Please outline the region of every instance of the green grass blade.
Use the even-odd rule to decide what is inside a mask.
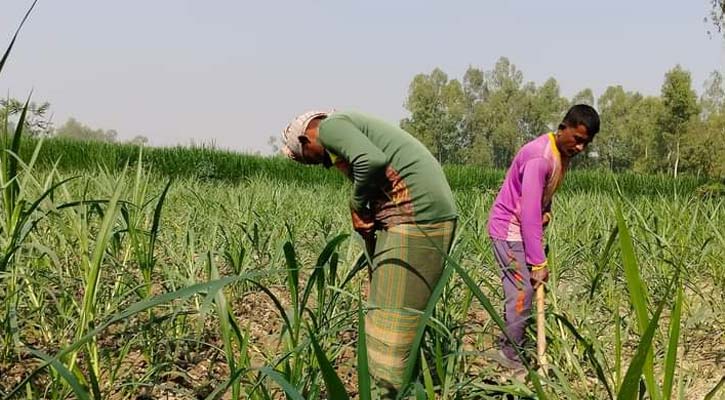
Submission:
[[[231,326],[232,323],[236,323],[232,317],[231,319],[227,301],[223,289],[216,292],[214,297],[220,325],[220,329],[224,347],[226,360],[231,372],[237,371],[233,342],[233,329]],[[219,271],[215,264],[211,251],[207,251],[207,263],[211,280],[219,279]],[[232,386],[232,399],[237,400],[239,397],[240,387],[237,381]]]
[[[88,380],[90,384],[94,399],[102,399],[101,391],[98,380],[98,377],[95,375],[93,366],[92,366],[90,357],[86,357],[85,360],[88,373]]]
[[[613,399],[613,394],[605,374],[605,370],[597,359],[593,344],[582,335],[578,331],[572,323],[565,316],[558,314],[554,314],[555,318],[559,321],[574,335],[577,340],[583,344],[585,348],[584,352],[591,363],[599,380],[604,386],[607,392],[609,399]]]
[[[442,273],[438,283],[432,292],[430,298],[421,318],[413,343],[409,359],[407,363],[402,386],[403,390],[401,394],[405,392],[413,379],[417,361],[418,350],[422,341],[428,321],[431,317],[435,308],[436,303],[442,294],[444,288],[453,273],[454,269],[450,267],[446,267]]]
[[[325,282],[323,266],[330,261],[337,248],[343,241],[349,237],[349,234],[340,234],[328,242],[318,258],[314,271],[310,276],[303,292],[302,298],[299,304],[299,308],[298,312],[301,316],[303,310],[306,306],[314,284],[317,284],[318,288],[318,292],[322,292]],[[317,298],[318,302],[324,300]]]
[[[80,311],[80,321],[77,328],[77,337],[81,337],[85,331],[93,326],[96,315],[97,302],[103,262],[109,242],[112,236],[112,231],[117,219],[117,205],[124,187],[119,177],[112,196],[102,216],[102,220],[96,236],[90,259],[86,255],[82,258],[84,287],[82,307]],[[94,340],[90,340],[88,346],[88,354],[90,363],[95,369],[90,373],[99,373],[100,361],[97,356],[98,348]],[[76,360],[76,353],[69,356],[72,367]]]
[[[41,202],[50,195],[59,187],[69,181],[76,178],[72,177],[64,180],[52,186],[42,194],[28,207],[23,210],[18,224],[18,228],[13,230],[10,243],[4,255],[0,260],[0,272],[2,272],[6,269],[10,259],[19,248],[25,237],[31,233],[42,219],[48,215],[48,213],[44,214],[32,221],[29,220],[38,208]]]
[[[349,400],[349,397],[340,379],[319,344],[313,332],[310,330],[309,332],[311,344],[312,344],[314,352],[322,373],[327,389],[328,398],[332,399]]]
[[[364,269],[369,265],[368,260],[365,252],[361,252],[361,253],[357,258],[351,269],[341,283],[340,287],[343,288],[353,279],[358,272]]]
[[[298,299],[297,296],[299,284],[299,266],[297,262],[296,254],[292,243],[288,241],[284,244],[283,249],[287,265],[288,271],[288,282],[290,293],[291,298],[296,310],[296,308]]]
[[[597,272],[592,282],[589,295],[590,300],[593,299],[595,293],[598,288],[602,278],[605,272],[606,263],[608,259],[612,248],[616,240],[618,232],[618,227],[615,226],[610,235],[603,251],[596,265],[597,267]]]
[[[289,398],[291,400],[305,400],[296,388],[282,375],[278,372],[269,367],[264,367],[259,370],[264,374],[273,380],[282,388]]]
[[[335,286],[337,283],[338,277],[339,253],[333,253],[329,261],[329,267],[330,271],[328,275],[328,281],[330,285]]]
[[[228,389],[238,381],[245,372],[248,372],[248,370],[243,368],[239,368],[231,373],[229,378],[224,382],[220,384],[211,392],[205,398],[205,400],[217,400],[221,398]]]
[[[24,16],[15,33],[10,43],[3,56],[0,60],[0,72],[1,72],[9,56],[21,29],[28,18],[31,12],[34,8],[38,0],[35,0],[30,7]]]
[[[127,319],[132,316],[149,309],[157,306],[169,303],[176,300],[182,300],[197,294],[206,292],[208,295],[212,295],[218,290],[231,283],[251,278],[262,275],[261,273],[250,273],[241,276],[227,277],[213,281],[195,284],[178,290],[173,292],[166,293],[143,300],[133,304],[124,310],[115,314],[105,322],[89,332],[58,353],[51,359],[46,360],[28,375],[10,391],[4,399],[10,399],[15,397],[24,386],[28,383],[39,373],[51,364],[51,361],[58,361],[70,353],[77,350],[84,345],[101,332],[110,326],[116,323]]]
[[[365,316],[363,310],[362,301],[360,301],[358,307],[358,333],[357,356],[357,370],[358,382],[359,400],[371,400],[371,377],[369,371],[367,352],[367,348],[365,328]],[[358,290],[358,297],[360,297],[360,290]]]
[[[680,332],[681,316],[683,297],[683,293],[681,285],[679,285],[677,291],[677,296],[670,320],[669,342],[665,362],[665,371],[663,387],[663,398],[669,400],[671,397],[674,380],[674,374],[677,361],[677,355]]]
[[[21,215],[20,226],[25,225],[38,209],[40,205],[47,197],[52,195],[57,188],[78,177],[71,177],[55,184],[49,188],[37,198],[34,202],[24,209]],[[47,216],[49,214],[47,213],[32,221],[28,230],[16,229],[13,233],[13,243],[20,243],[24,237],[23,234],[27,235],[39,223],[42,218]]]
[[[5,206],[7,207],[7,216],[13,215],[16,205],[16,200],[20,189],[18,177],[18,158],[21,139],[30,100],[30,96],[28,96],[20,115],[13,137],[10,149],[2,149],[9,154],[2,154],[5,161],[5,174],[4,181],[7,186],[4,189]]]
[[[114,224],[117,218],[117,205],[120,197],[123,191],[123,183],[117,182],[116,187],[112,196],[107,205],[97,236],[91,255],[88,266],[90,270],[85,278],[86,288],[83,299],[83,307],[81,317],[82,324],[78,327],[82,330],[87,329],[87,324],[91,323],[95,315],[95,308],[102,263],[104,257]]]
[[[71,388],[79,400],[90,400],[90,394],[84,389],[84,385],[80,383],[74,374],[62,363],[56,358],[36,349],[28,348],[28,351],[35,356],[41,359],[52,366],[56,371]],[[12,392],[8,397],[9,399],[12,395]]]
[[[20,147],[22,136],[23,131],[32,93],[30,94],[26,100],[18,120],[16,128],[11,144],[10,150],[13,155],[17,155],[17,157],[9,157],[9,164],[10,178],[14,178],[17,174],[17,169],[19,161]]]
[[[425,389],[425,393],[428,399],[435,399],[435,395],[433,381],[430,369],[422,351],[420,355],[421,361],[422,371]]]
[[[320,277],[323,273],[322,267],[317,266],[319,267],[315,267],[313,273],[309,277],[306,285],[304,289],[302,297],[299,304],[299,308],[298,313],[301,315],[314,288],[314,286],[320,279]]]
[[[152,224],[150,232],[149,244],[148,261],[149,267],[153,266],[155,262],[154,253],[155,244],[158,236],[159,229],[162,210],[167,195],[173,179],[170,178],[164,188],[160,196],[155,208],[153,216]]]
[[[445,368],[443,364],[444,358],[443,350],[441,346],[441,340],[436,340],[432,350],[430,351],[433,353],[436,373],[441,377],[445,377],[447,376]]]
[[[426,391],[424,387],[420,382],[416,381],[414,385],[414,389],[415,395],[416,400],[423,400],[434,399],[434,397],[427,397]]]
[[[620,241],[620,247],[627,285],[628,287],[630,300],[634,308],[637,317],[640,335],[643,335],[649,325],[649,320],[647,308],[647,302],[648,296],[640,277],[639,269],[634,250],[633,241],[621,210],[621,206],[617,204],[616,211],[616,215]],[[653,400],[659,400],[661,396],[654,377],[653,354],[651,350],[646,357],[645,363],[643,368],[645,379],[649,393]]]
[[[56,189],[68,182],[79,178],[79,176],[75,176],[68,178],[54,184],[50,187],[37,198],[24,212],[27,215],[29,215],[36,211],[40,205],[47,197],[52,195]]]
[[[292,332],[292,325],[282,304],[278,298],[267,288],[260,283],[252,279],[248,279],[248,281],[256,286],[266,294],[270,298],[280,314],[281,318],[282,318],[286,328],[290,332]]]
[[[725,376],[723,376],[719,382],[704,398],[704,400],[712,400],[716,397],[713,397],[718,393],[725,383]]]
[[[615,368],[614,373],[614,386],[616,391],[618,391],[621,383],[622,373],[622,344],[620,307],[620,301],[618,295],[614,307],[614,336],[615,334],[614,343],[614,364]]]
[[[627,285],[629,290],[630,298],[638,320],[638,325],[642,334],[645,331],[649,323],[647,307],[647,294],[641,281],[639,270],[633,246],[633,242],[619,205],[616,210],[616,214],[619,232],[621,253]]]
[[[324,266],[328,261],[337,248],[343,241],[349,237],[349,234],[340,234],[328,242],[323,250],[320,254],[317,260],[316,266],[319,267]]]
[[[616,400],[633,400],[637,398],[638,391],[640,388],[640,380],[644,367],[651,352],[652,343],[657,329],[661,312],[665,305],[667,296],[665,296],[665,300],[662,301],[641,338],[634,356],[628,368]],[[651,387],[647,386],[649,391]]]

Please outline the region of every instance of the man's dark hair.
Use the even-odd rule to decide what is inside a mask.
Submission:
[[[600,119],[596,110],[591,106],[584,104],[577,104],[570,108],[559,127],[559,129],[564,129],[567,127],[575,128],[580,125],[584,125],[587,130],[588,135],[593,138],[599,131],[600,125]]]

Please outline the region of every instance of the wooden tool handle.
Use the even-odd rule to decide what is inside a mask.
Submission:
[[[545,297],[544,284],[538,286],[536,291],[537,317],[537,353],[540,367],[545,374],[547,371],[547,362],[545,354],[546,348],[545,314],[544,310],[545,304]]]

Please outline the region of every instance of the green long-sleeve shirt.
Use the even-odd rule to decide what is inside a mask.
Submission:
[[[407,223],[433,223],[456,218],[457,212],[452,193],[440,165],[423,144],[401,128],[367,115],[355,112],[335,112],[321,122],[319,129],[319,141],[334,158],[339,160],[335,164],[346,172],[353,182],[351,207],[357,211],[368,208],[375,214],[375,220],[384,227]]]

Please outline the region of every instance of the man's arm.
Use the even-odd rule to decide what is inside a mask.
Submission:
[[[359,213],[364,213],[371,194],[379,187],[387,166],[387,159],[384,153],[371,142],[364,133],[348,120],[335,118],[321,122],[320,126],[319,139],[322,145],[329,150],[348,161],[351,167],[353,186],[351,205],[352,210]]]
[[[521,216],[521,230],[527,264],[534,266],[541,266],[546,264],[546,258],[543,246],[542,205],[542,199],[545,188],[547,175],[550,167],[548,161],[542,158],[537,158],[528,161],[524,167],[522,183]]]

